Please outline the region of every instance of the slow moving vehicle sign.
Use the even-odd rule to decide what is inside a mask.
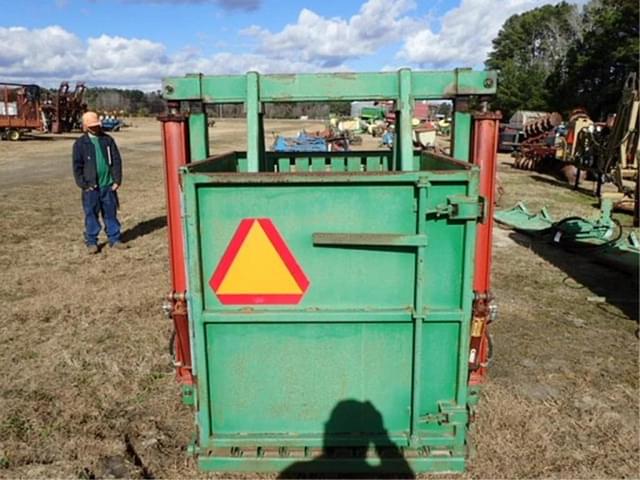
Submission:
[[[271,220],[267,218],[248,218],[241,221],[218,265],[210,281],[211,287],[223,305],[269,304],[273,305],[284,304],[298,304],[309,285],[309,281],[287,245]]]

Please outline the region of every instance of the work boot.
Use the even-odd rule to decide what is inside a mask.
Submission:
[[[96,245],[87,245],[87,253],[91,255],[97,254],[99,251],[98,246]]]
[[[110,245],[110,248],[122,250],[130,248],[122,242],[118,241]]]

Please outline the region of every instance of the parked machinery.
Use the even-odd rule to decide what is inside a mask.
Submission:
[[[524,130],[525,126],[538,120],[548,115],[546,112],[534,111],[529,111],[519,110],[512,115],[508,123],[501,123],[499,137],[499,152],[515,152],[520,149],[520,145],[524,138]]]
[[[48,130],[52,133],[58,134],[72,131],[76,129],[81,129],[81,119],[82,115],[87,109],[87,105],[83,101],[86,88],[85,84],[81,82],[76,83],[75,89],[72,92],[68,82],[62,82],[55,96],[46,100],[42,107],[47,123]]]
[[[574,115],[574,129],[575,141],[570,151],[570,157],[567,150],[562,159],[575,165],[579,170],[591,173],[597,179],[596,195],[600,198],[602,183],[609,182],[614,183],[619,192],[629,196],[633,195],[633,189],[626,187],[623,183],[623,169],[632,169],[637,171],[638,135],[639,111],[640,101],[637,76],[634,72],[627,78],[618,107],[616,114],[610,117],[606,123],[593,123],[579,115]],[[580,179],[578,174],[575,184],[577,188]]]
[[[404,68],[400,72],[302,75],[191,76],[165,79],[163,89],[169,113],[161,118],[165,159],[172,286],[166,307],[175,327],[175,363],[185,402],[196,406],[197,437],[189,449],[203,470],[240,471],[279,471],[292,476],[309,471],[378,476],[384,472],[459,471],[465,468],[468,423],[473,417],[489,354],[487,324],[496,313],[490,289],[491,233],[499,114],[468,112],[468,96],[495,95],[496,72],[416,72]],[[396,100],[393,150],[325,152],[265,152],[262,102],[338,100]],[[414,99],[452,99],[455,109],[451,157],[413,149],[411,122]],[[245,103],[247,120],[247,151],[210,156],[205,102]],[[373,453],[381,466],[373,468],[365,459]]]
[[[41,130],[44,126],[40,108],[40,88],[36,85],[28,85],[4,83],[0,85],[0,139],[7,139],[15,141],[20,140],[24,132],[35,130]]]
[[[637,175],[638,128],[640,103],[637,76],[633,74],[628,77],[615,115],[610,115],[607,122],[597,123],[592,120],[584,109],[578,108],[572,111],[566,128],[561,124],[562,118],[557,112],[526,125],[524,129],[525,140],[521,143],[521,151],[515,154],[514,167],[554,174],[572,183],[576,188],[587,173],[597,181],[596,196],[600,197],[602,184],[608,182],[615,184],[619,193],[631,197],[633,189],[623,184],[623,171],[635,170],[630,175]]]
[[[524,126],[524,139],[520,145],[520,150],[514,154],[514,167],[523,169],[539,171],[544,168],[544,162],[550,159],[555,159],[556,152],[555,141],[555,128],[562,122],[562,118],[560,114],[554,112],[543,117]]]

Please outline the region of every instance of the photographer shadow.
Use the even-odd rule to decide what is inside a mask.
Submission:
[[[391,441],[383,423],[382,414],[368,401],[362,402],[350,399],[341,401],[334,407],[328,420],[325,424],[322,453],[312,460],[296,462],[280,473],[278,479],[307,478],[332,478],[369,479],[381,478],[414,479],[415,475],[399,448]],[[347,438],[356,434],[363,439],[361,445],[355,445],[351,442],[346,446],[340,446]],[[375,465],[370,464],[367,460],[371,444],[377,456]]]

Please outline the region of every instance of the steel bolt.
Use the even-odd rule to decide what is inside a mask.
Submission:
[[[498,306],[495,302],[491,301],[488,307],[489,313],[488,318],[490,322],[493,322],[497,320],[498,316]]]
[[[487,89],[488,88],[492,87],[494,84],[494,82],[492,78],[487,78],[486,80],[485,78],[484,85]]]

